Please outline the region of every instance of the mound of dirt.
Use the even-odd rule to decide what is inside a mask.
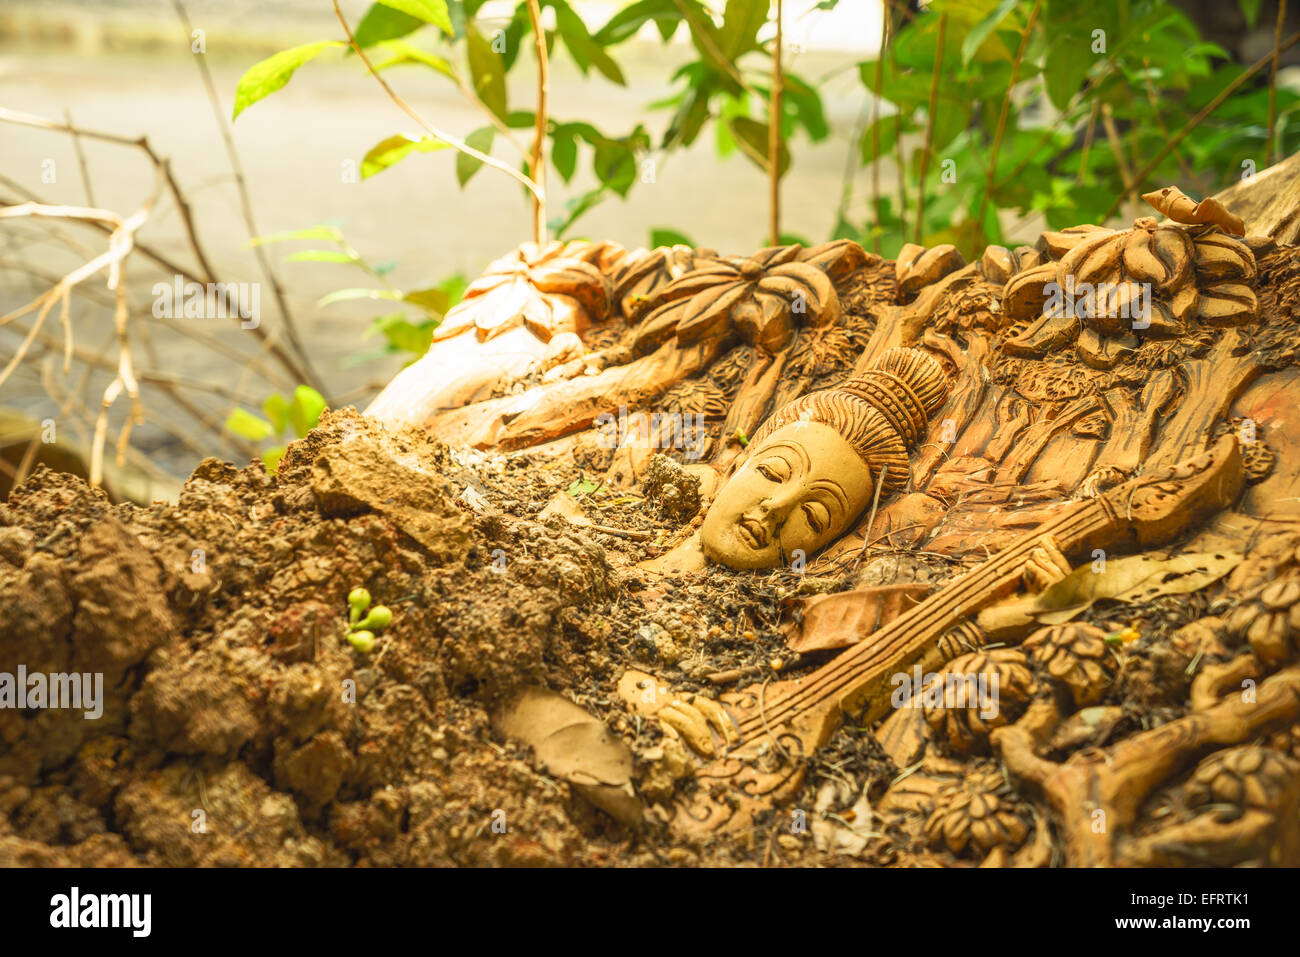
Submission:
[[[646,586],[626,566],[659,550],[669,533],[657,507],[630,496],[585,493],[607,528],[654,529],[655,542],[535,521],[542,503],[582,478],[581,472],[516,457],[453,454],[418,432],[390,434],[349,410],[327,414],[308,438],[291,446],[276,475],[206,459],[189,477],[176,505],[116,505],[72,476],[39,468],[0,509],[0,671],[102,674],[102,715],[65,708],[0,708],[0,865],[379,865],[685,863],[750,859],[763,852],[751,836],[701,848],[684,845],[659,826],[633,831],[594,809],[564,783],[536,771],[527,750],[493,735],[493,709],[527,685],[567,694],[634,744],[641,779],[663,776],[661,732],[629,717],[613,697],[619,676],[633,666],[668,672],[689,686],[719,667],[762,667],[779,648],[779,593],[772,580],[721,572],[706,584]],[[368,655],[348,644],[347,593],[360,586],[393,611],[392,623]]]

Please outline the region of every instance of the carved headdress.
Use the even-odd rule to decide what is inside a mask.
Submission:
[[[927,434],[929,419],[945,402],[947,381],[939,361],[916,349],[897,347],[889,349],[871,369],[835,387],[807,394],[782,406],[763,423],[750,442],[756,448],[774,431],[793,422],[815,422],[833,427],[868,465],[876,482],[887,467],[882,493],[898,491],[907,484],[910,474],[908,452]]]

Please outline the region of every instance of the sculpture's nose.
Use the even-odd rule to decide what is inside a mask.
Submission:
[[[777,525],[781,524],[799,497],[799,489],[780,487],[772,494],[761,500],[756,508],[757,516],[770,529],[774,530]]]

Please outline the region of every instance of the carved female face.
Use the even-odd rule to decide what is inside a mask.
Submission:
[[[869,468],[851,445],[832,427],[814,422],[795,422],[773,431],[723,487],[709,510],[701,530],[701,546],[708,559],[738,569],[772,568],[792,559],[798,549],[808,558],[842,534],[870,503],[874,486]]]

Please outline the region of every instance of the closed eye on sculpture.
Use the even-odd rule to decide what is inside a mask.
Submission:
[[[773,482],[783,482],[789,480],[789,464],[779,456],[772,456],[756,465],[756,471],[765,478]]]
[[[820,502],[812,501],[803,504],[802,508],[809,525],[815,533],[821,534],[829,525],[830,519],[829,511],[825,505]]]

